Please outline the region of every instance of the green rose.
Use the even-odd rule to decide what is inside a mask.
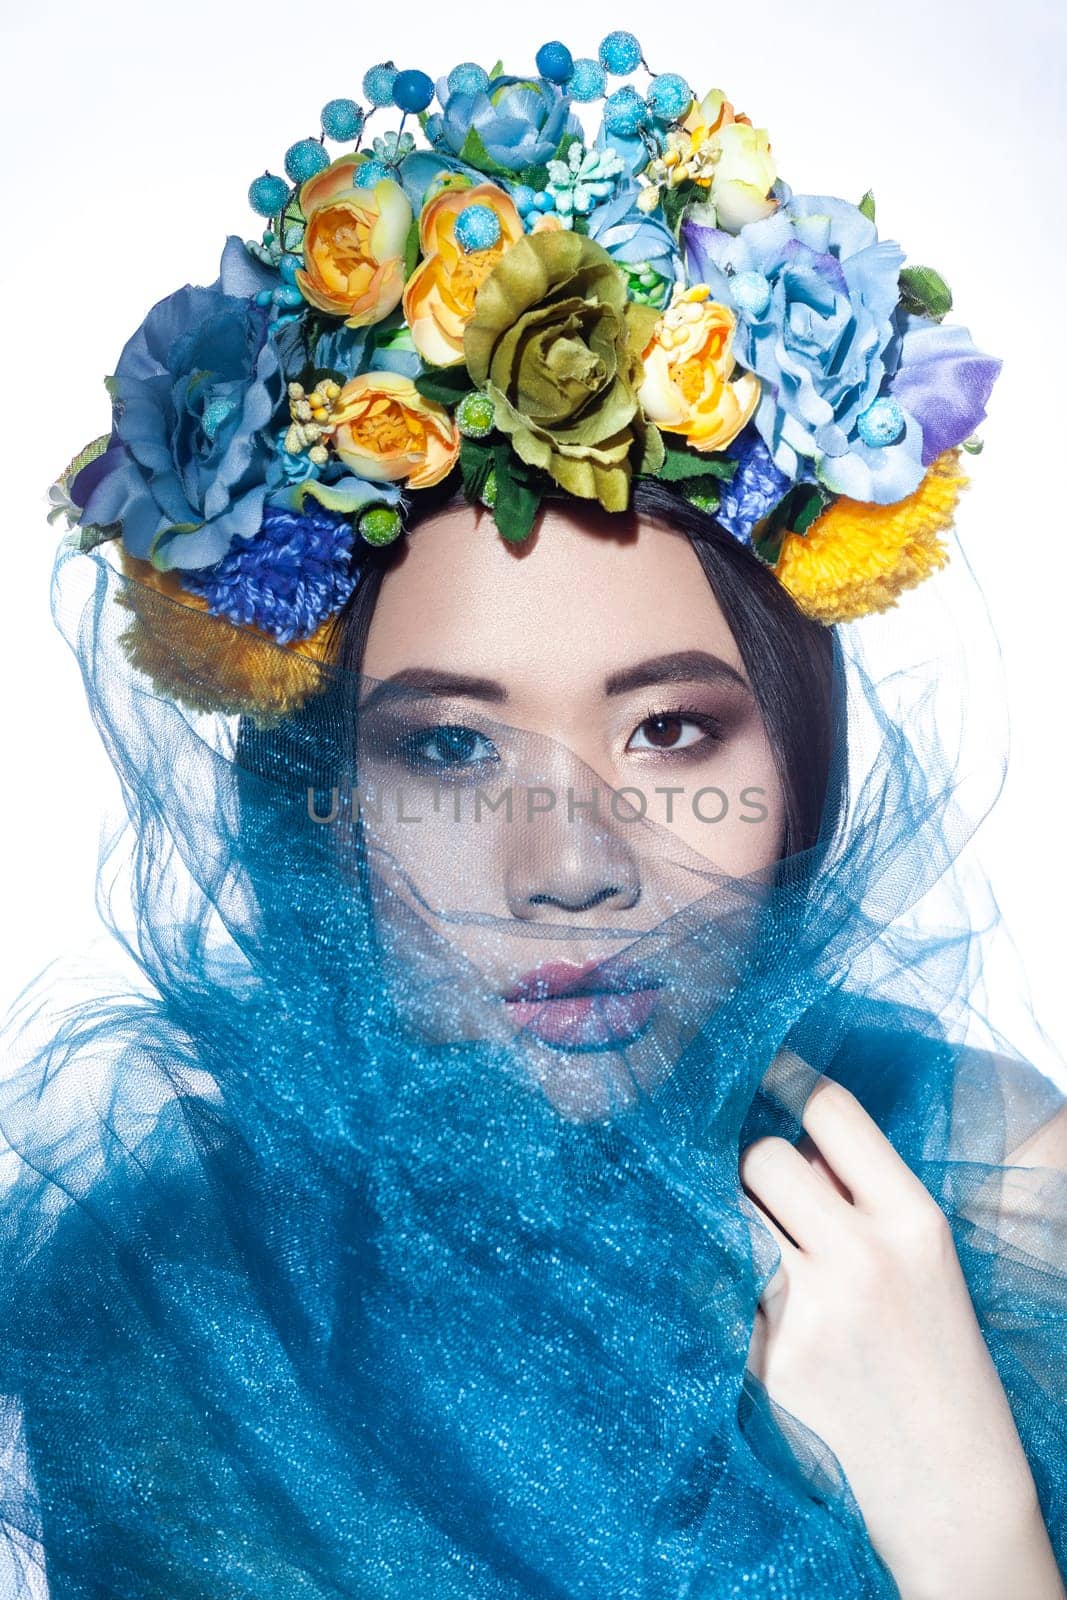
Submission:
[[[520,459],[547,472],[568,494],[598,500],[607,511],[621,511],[628,505],[635,443],[639,451],[638,471],[656,471],[664,458],[659,432],[643,417],[636,395],[643,376],[641,357],[659,315],[653,308],[628,301],[625,275],[601,245],[581,233],[559,230],[523,236],[511,245],[478,290],[464,337],[464,358],[471,380],[494,399],[496,427],[508,435]]]

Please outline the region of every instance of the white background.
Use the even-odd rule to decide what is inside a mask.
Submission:
[[[559,36],[579,55],[592,55],[609,27],[635,30],[654,71],[682,70],[699,94],[714,84],[770,133],[781,174],[795,190],[857,198],[873,187],[880,231],[944,274],[977,344],[1005,360],[958,527],[1002,638],[1012,726],[1011,765],[1002,798],[975,841],[1020,957],[1000,968],[993,991],[1001,1027],[1022,1037],[1031,1003],[1048,1040],[1025,1037],[1040,1065],[1060,1075],[1059,1053],[1067,1049],[1067,989],[1061,920],[1066,884],[1062,820],[1065,643],[1062,478],[1067,348],[1064,332],[1064,12],[1055,0],[863,3],[829,0],[747,0],[742,4],[464,6],[453,0],[337,6],[192,0],[169,4],[40,0],[31,8],[5,4],[1,107],[5,170],[3,218],[4,462],[2,685],[3,689],[1,1011],[52,956],[80,949],[99,932],[93,889],[101,805],[115,794],[114,778],[87,714],[75,662],[49,619],[48,582],[57,530],[46,523],[46,489],[80,447],[110,426],[103,378],[150,305],[186,282],[211,283],[226,234],[257,237],[262,225],[246,206],[247,183],[266,167],[280,173],[286,146],[318,131],[322,103],[341,94],[360,99],[363,70],[385,57],[438,75],[463,58],[528,71],[539,43]]]

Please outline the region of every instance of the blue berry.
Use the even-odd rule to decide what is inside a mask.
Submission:
[[[336,142],[344,142],[358,138],[362,130],[364,119],[363,111],[355,101],[349,98],[339,98],[329,101],[321,110],[321,125],[324,136]]]
[[[647,101],[655,117],[668,121],[681,118],[694,96],[686,80],[676,73],[664,73],[653,78],[647,92]]]
[[[598,54],[601,65],[611,74],[620,76],[634,71],[641,62],[642,56],[641,48],[635,36],[630,32],[620,30],[609,33],[601,42]]]
[[[289,195],[289,185],[280,177],[266,173],[261,177],[255,179],[249,187],[248,196],[250,207],[260,216],[273,217],[284,207]]]
[[[395,174],[381,161],[376,158],[369,158],[354,169],[354,176],[357,181],[356,186],[367,188],[373,187],[378,182],[388,178],[395,178]]]
[[[614,92],[605,101],[603,117],[604,128],[608,133],[626,137],[635,136],[649,114],[645,102],[632,86],[627,85]]]
[[[555,208],[555,199],[551,191],[541,190],[534,193],[534,206],[539,210],[543,212],[553,211]]]
[[[540,46],[535,59],[537,69],[541,76],[549,81],[559,84],[565,83],[570,77],[574,68],[574,61],[570,51],[559,41],[552,41]]]
[[[282,255],[278,265],[279,274],[286,283],[295,284],[295,273],[298,268],[302,267],[303,263],[299,257],[290,253]]]
[[[763,315],[770,303],[772,291],[769,280],[762,274],[756,271],[744,271],[734,275],[730,280],[730,294],[736,308],[747,318],[757,318]]]
[[[286,172],[294,183],[301,183],[318,173],[330,164],[329,156],[317,139],[308,138],[295,143],[286,151],[284,162]]]
[[[371,67],[364,76],[362,83],[363,93],[373,106],[385,107],[394,104],[394,85],[398,75],[396,67],[391,60]]]
[[[905,417],[900,405],[889,396],[876,398],[857,419],[857,430],[864,443],[875,448],[887,446],[898,442],[906,430]]]
[[[416,113],[426,108],[433,99],[435,88],[433,81],[426,73],[415,69],[398,72],[393,87],[393,96],[396,104],[402,111]]]
[[[456,217],[453,230],[455,239],[463,251],[468,254],[492,248],[500,240],[501,230],[499,218],[491,206],[476,203],[466,206]]]
[[[450,94],[460,94],[474,96],[482,92],[487,88],[489,81],[488,73],[479,65],[469,62],[456,65],[448,74],[447,83]]]
[[[590,58],[580,58],[574,62],[573,72],[568,83],[568,90],[572,99],[579,102],[590,102],[602,96],[605,90],[605,77],[603,69],[598,62]]]
[[[524,216],[536,207],[536,200],[535,191],[527,184],[518,184],[511,191],[513,201],[520,216]]]

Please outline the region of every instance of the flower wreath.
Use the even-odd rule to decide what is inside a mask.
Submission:
[[[545,495],[568,495],[625,510],[635,475],[666,479],[769,565],[805,613],[829,625],[885,609],[948,558],[938,535],[949,527],[961,486],[960,447],[971,451],[1000,362],[977,351],[964,327],[944,322],[952,297],[942,278],[877,235],[874,201],[794,194],[778,176],[769,138],[715,89],[699,100],[679,73],[652,74],[632,33],[616,31],[602,39],[597,58],[575,58],[559,41],[543,45],[530,78],[462,62],[440,80],[384,62],[364,74],[363,101],[333,99],[322,109],[320,137],[297,140],[284,154],[285,179],[266,172],[249,186],[251,209],[270,221],[259,242],[229,236],[212,287],[185,286],[152,307],[109,378],[112,430],[85,449],[51,489],[52,519],[65,513],[80,550],[117,538],[129,588],[229,622],[225,638],[146,627],[145,602],[126,597],[143,625],[123,637],[132,658],[173,696],[271,719],[312,692],[311,665],[328,658],[332,623],[356,585],[369,550],[399,537],[412,496],[457,471],[469,501],[489,507],[505,540],[524,541]],[[387,107],[401,112],[399,128],[367,140],[368,124]],[[590,143],[575,106],[600,101],[601,123]],[[270,670],[244,657],[254,639],[276,645]],[[331,160],[325,140],[354,146]],[[415,115],[426,146],[403,125]]]

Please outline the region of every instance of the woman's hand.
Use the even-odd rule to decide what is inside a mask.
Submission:
[[[893,1574],[905,1600],[1009,1600],[1063,1600],[1065,1593],[1037,1501],[1035,1485],[1001,1383],[979,1327],[947,1220],[936,1202],[851,1093],[825,1077],[811,1093],[801,1118],[807,1134],[798,1146],[776,1137],[763,1137],[746,1148],[739,1163],[742,1182],[781,1248],[781,1264],[761,1295],[747,1363],[774,1400],[816,1432],[834,1451],[862,1510],[872,1542]]]

